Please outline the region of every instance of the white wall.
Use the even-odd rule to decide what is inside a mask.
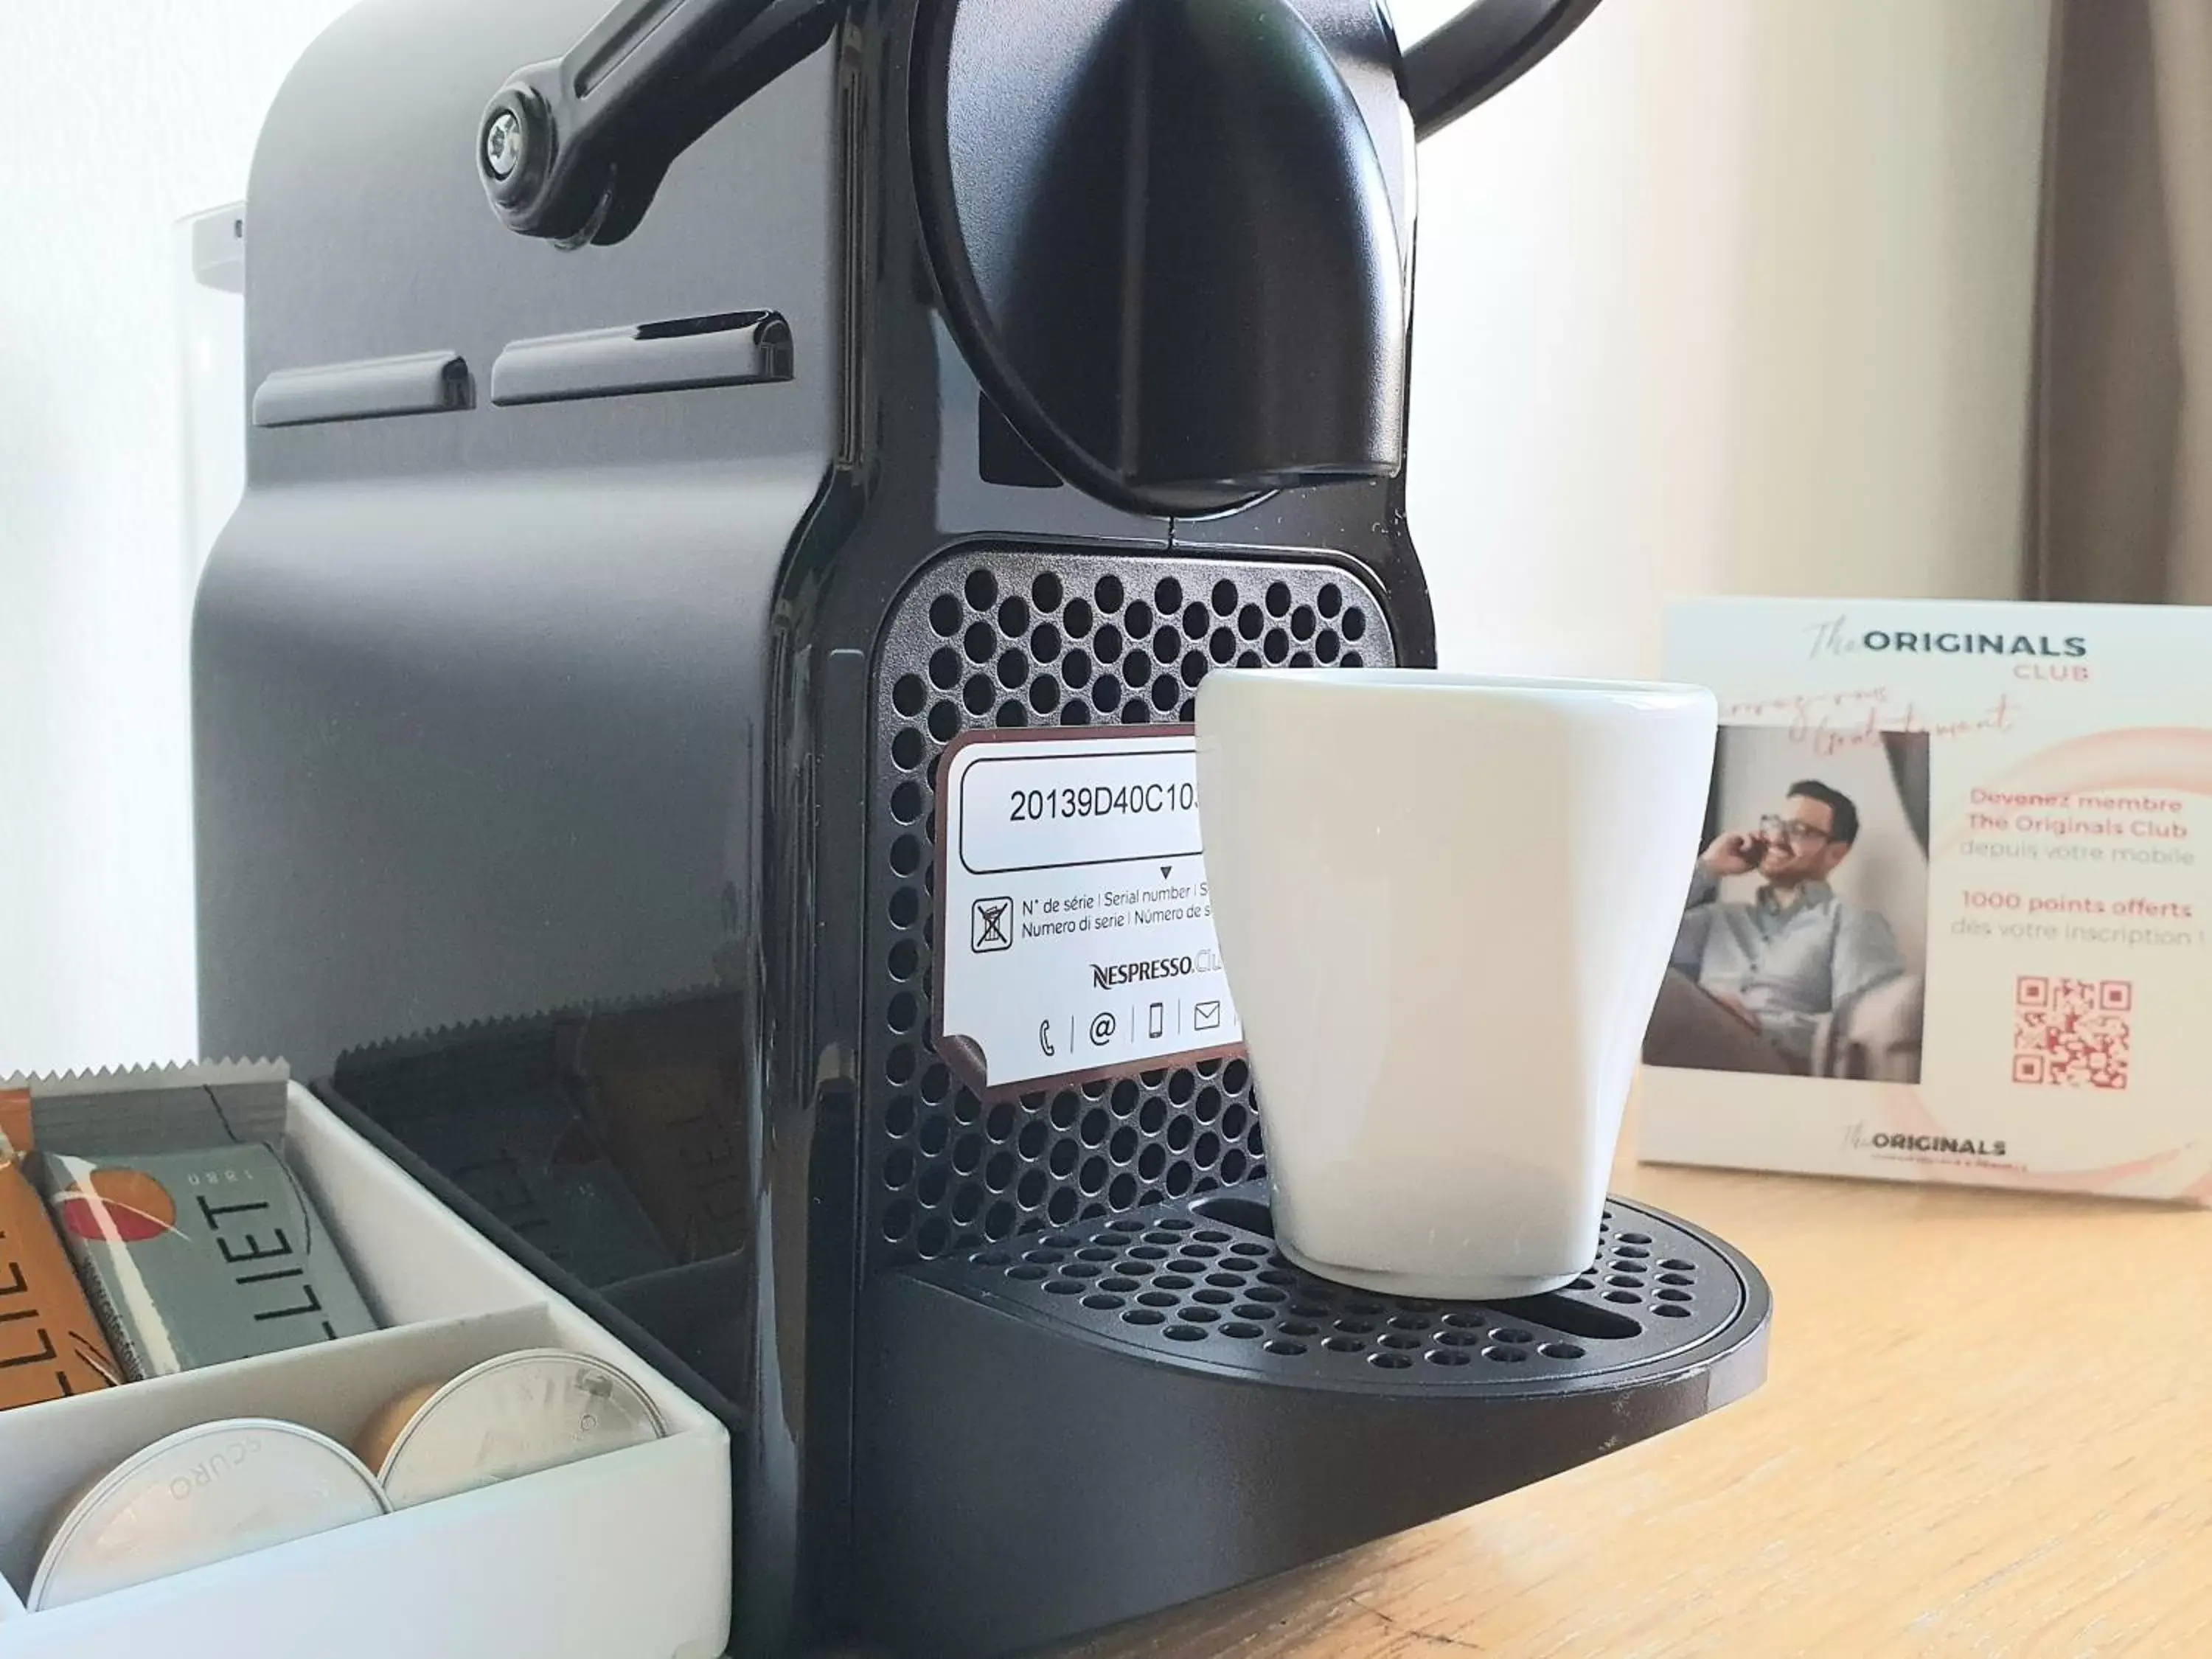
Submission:
[[[1610,0],[1556,58],[1425,149],[1412,512],[1432,576],[1447,665],[1645,673],[1656,667],[1661,604],[1696,591],[2002,592],[2017,533],[2045,0]],[[255,128],[286,66],[344,0],[0,0],[0,59],[17,70],[0,115],[8,171],[0,236],[0,1070],[176,1055],[192,1047],[187,742],[173,221],[243,194]],[[1408,33],[1450,9],[1450,0],[1401,0]]]
[[[1445,666],[1626,674],[1656,672],[1663,603],[1701,592],[2002,595],[2012,592],[2021,528],[2048,0],[1607,0],[1572,40],[1516,87],[1424,146],[1410,515],[1434,588]],[[1453,0],[1399,0],[1401,31],[1416,35],[1455,9]]]
[[[0,5],[0,62],[10,66],[0,125],[0,1071],[179,1056],[194,1048],[183,513],[173,221],[243,195],[259,118],[291,62],[344,0],[15,0]]]

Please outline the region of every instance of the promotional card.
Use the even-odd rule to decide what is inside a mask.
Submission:
[[[2212,612],[2197,609],[1996,603],[1738,599],[1685,604],[1668,620],[1667,675],[1714,690],[1723,723],[1704,834],[1668,970],[1645,1039],[1640,1154],[1664,1161],[2204,1201],[2212,1198],[2212,1099],[2203,1069],[2211,983],[2206,838],[2212,826]]]

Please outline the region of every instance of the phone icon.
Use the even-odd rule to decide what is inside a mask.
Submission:
[[[1157,1039],[1164,1036],[1164,1003],[1155,1001],[1149,1006],[1147,1037]]]
[[[1056,1053],[1052,1038],[1051,1022],[1048,1018],[1041,1022],[1038,1030],[1038,1040],[1042,1054],[1051,1056]]]

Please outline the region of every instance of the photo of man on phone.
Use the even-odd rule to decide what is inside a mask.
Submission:
[[[1755,828],[1723,830],[1697,860],[1682,921],[1644,1048],[1647,1063],[1729,1071],[1808,1074],[1824,1021],[1873,988],[1898,979],[1908,966],[1889,923],[1880,913],[1840,898],[1828,879],[1851,854],[1860,834],[1859,812],[1851,798],[1815,778],[1791,783],[1778,810],[1761,817]],[[1723,878],[1754,872],[1761,884],[1749,901],[1727,902],[1718,896]]]

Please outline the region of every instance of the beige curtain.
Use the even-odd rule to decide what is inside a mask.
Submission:
[[[2053,15],[2026,589],[2034,597],[2086,600],[2212,603],[2212,0],[2058,0]]]

